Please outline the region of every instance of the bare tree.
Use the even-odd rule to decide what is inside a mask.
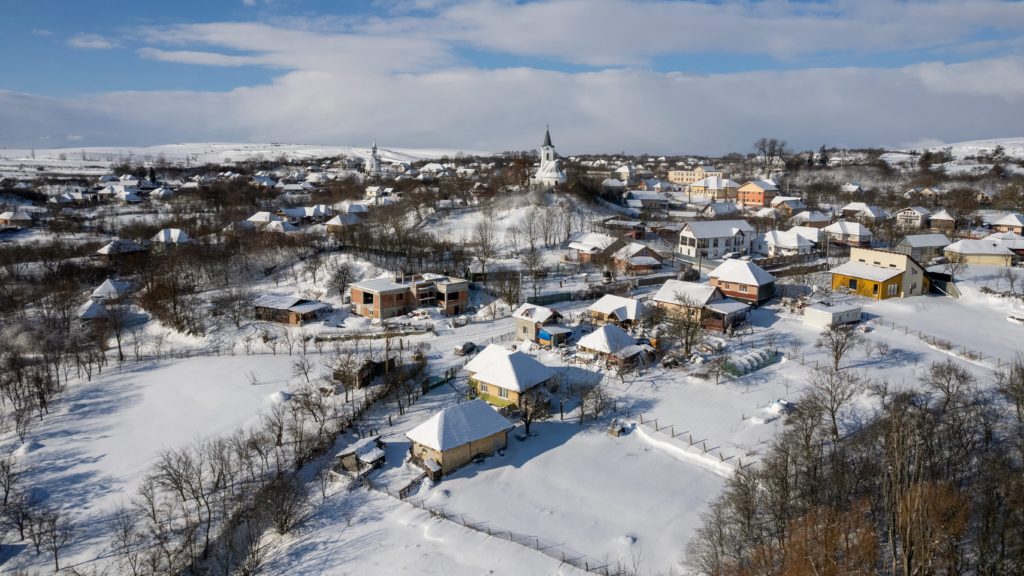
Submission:
[[[289,533],[303,520],[304,496],[301,482],[291,474],[281,474],[268,484],[264,491],[264,508],[268,513],[271,524],[278,533],[283,535]]]
[[[337,264],[331,272],[330,282],[330,286],[338,292],[339,296],[343,295],[349,284],[356,279],[356,269],[349,261],[344,261]]]
[[[777,163],[781,161],[789,152],[785,141],[774,138],[766,138],[762,137],[755,142],[753,146],[758,156],[758,160],[760,164],[762,173],[767,177],[770,176]]]
[[[702,306],[690,297],[680,292],[675,295],[676,302],[680,304],[678,308],[673,308],[666,316],[665,328],[668,337],[683,348],[683,352],[687,357],[691,355],[693,348],[703,340],[705,333],[702,316]]]
[[[841,371],[835,367],[826,367],[809,373],[808,380],[809,392],[805,401],[819,407],[828,421],[833,442],[837,444],[840,438],[839,419],[851,400],[864,389],[864,381],[859,375],[850,371]]]
[[[538,385],[528,390],[521,395],[519,407],[521,420],[524,425],[525,436],[529,436],[531,424],[536,420],[545,418],[548,414],[550,400],[548,396],[543,392]]]
[[[497,244],[494,229],[494,222],[490,219],[485,219],[477,222],[473,229],[471,242],[475,251],[476,259],[480,262],[483,281],[487,281],[486,265],[494,258],[497,252]]]
[[[3,493],[3,498],[2,505],[7,506],[11,495],[22,474],[21,470],[12,456],[8,456],[0,460],[0,489]]]
[[[314,369],[315,366],[313,361],[304,353],[298,356],[296,360],[293,361],[292,366],[294,375],[304,377],[306,384],[310,383],[310,375]]]
[[[41,538],[43,547],[53,556],[55,571],[60,571],[60,554],[73,540],[76,535],[76,528],[70,516],[66,511],[58,509],[42,509],[33,520],[34,530],[36,537]]]
[[[827,351],[831,358],[833,370],[838,372],[843,359],[849,352],[853,350],[860,344],[862,337],[853,327],[842,325],[833,325],[823,331],[816,342],[816,346]]]
[[[523,266],[531,283],[532,291],[535,298],[539,296],[539,293],[543,283],[543,254],[536,246],[532,246],[524,251],[520,259]]]
[[[952,282],[956,280],[956,278],[967,272],[969,266],[963,256],[959,254],[948,253],[944,268],[946,273],[950,275],[950,281]]]

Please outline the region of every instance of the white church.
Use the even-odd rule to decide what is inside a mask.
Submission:
[[[559,161],[556,156],[555,147],[552,145],[549,128],[546,132],[540,154],[540,163],[536,172],[531,178],[531,186],[540,189],[551,189],[558,185],[565,184],[566,180],[566,173],[561,168]]]
[[[364,167],[366,174],[371,177],[380,177],[382,173],[381,159],[379,155],[376,141],[374,140],[372,144],[370,158],[365,162]]]

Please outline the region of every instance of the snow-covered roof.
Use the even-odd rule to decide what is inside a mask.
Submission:
[[[931,233],[925,234],[908,235],[904,237],[903,242],[910,246],[915,248],[932,247],[943,247],[948,246],[951,242],[949,238],[944,234],[940,233]]]
[[[254,222],[267,222],[282,221],[281,217],[266,211],[260,211],[247,218],[247,221]]]
[[[524,303],[513,312],[512,317],[531,321],[543,324],[552,318],[556,313],[553,309],[546,307],[528,303]]]
[[[998,242],[1008,249],[1016,251],[1020,250],[1024,250],[1024,237],[1011,231],[990,234],[983,239],[988,240],[992,240]]]
[[[1011,256],[1015,253],[998,241],[982,239],[965,239],[946,246],[944,250],[949,253],[960,254],[985,255],[992,255]]]
[[[438,451],[450,450],[513,428],[512,424],[483,400],[477,399],[446,408],[436,414],[406,433],[406,437],[413,442]]]
[[[33,218],[26,212],[22,210],[15,211],[7,211],[0,214],[0,220],[25,221],[29,221]]]
[[[831,273],[836,274],[880,282],[888,280],[902,273],[904,271],[899,269],[874,265],[860,262],[849,261],[831,270]]]
[[[790,249],[808,249],[812,247],[813,242],[804,236],[793,230],[782,231],[776,230],[772,230],[762,234],[760,240],[769,246],[775,246]]]
[[[398,283],[389,278],[377,278],[362,281],[351,284],[351,287],[364,291],[381,293],[403,291],[409,290],[409,286]]]
[[[702,187],[711,190],[720,190],[730,188],[736,188],[740,187],[738,183],[730,179],[715,175],[716,176],[708,176],[689,185],[693,187]]]
[[[801,197],[787,196],[775,196],[771,201],[770,205],[774,207],[780,204],[794,202],[798,202],[803,206],[803,201]]]
[[[114,240],[97,250],[96,253],[102,255],[113,255],[137,252],[143,251],[144,250],[143,246],[132,240],[128,240],[118,239],[119,240]]]
[[[827,222],[830,218],[826,215],[817,211],[804,210],[791,218],[789,222],[797,224],[815,222]]]
[[[750,180],[742,186],[752,185],[757,187],[764,191],[777,191],[777,187],[773,182],[766,180]]]
[[[357,224],[359,223],[359,217],[351,213],[347,213],[343,214],[338,214],[329,220],[324,224],[331,226],[347,226]]]
[[[946,209],[942,209],[937,212],[931,215],[930,219],[934,221],[935,220],[943,220],[954,221],[955,219]]]
[[[753,215],[758,218],[774,218],[777,214],[775,209],[771,207],[765,207],[758,210]]]
[[[722,281],[748,285],[765,285],[775,281],[775,277],[752,262],[735,259],[726,259],[725,261],[708,274],[710,278],[716,278]]]
[[[464,366],[464,369],[471,374],[481,370],[485,368],[502,357],[506,356],[512,352],[500,344],[492,343],[485,348]]]
[[[278,220],[267,223],[263,230],[270,232],[281,232],[286,233],[298,231],[298,228],[291,223]]]
[[[616,238],[606,234],[591,232],[579,232],[570,236],[568,247],[577,250],[588,253],[593,253],[602,252],[616,242]]]
[[[607,178],[602,181],[601,186],[605,188],[622,188],[627,185],[621,181],[615,178]]]
[[[823,228],[824,232],[837,235],[849,235],[861,237],[872,237],[871,231],[860,223],[845,221],[838,221]]]
[[[519,392],[527,390],[552,378],[555,374],[553,370],[520,350],[502,355],[495,354],[489,364],[473,374],[473,378],[477,381],[509,390]]]
[[[91,320],[106,317],[106,308],[102,302],[90,299],[79,307],[75,315],[80,319],[85,320]]]
[[[127,292],[127,284],[120,282],[116,282],[109,278],[102,282],[91,294],[92,299],[102,300],[117,299]]]
[[[622,329],[617,326],[608,324],[600,327],[594,331],[582,337],[578,343],[578,347],[606,354],[614,354],[626,347],[634,345],[636,343],[635,339]]]
[[[667,201],[667,197],[662,193],[657,191],[637,190],[633,190],[626,193],[630,197],[635,200],[663,202]]]
[[[295,296],[283,295],[267,294],[257,297],[253,302],[253,306],[279,310],[287,310],[299,313],[305,313],[330,307],[330,305],[301,298]]]
[[[1024,226],[1024,215],[1011,213],[1004,216],[992,224],[996,226],[1007,226],[1020,227]]]
[[[731,237],[740,232],[749,234],[754,232],[753,227],[744,220],[695,221],[686,223],[682,232],[685,234],[688,230],[692,236],[699,239],[712,238]]]
[[[606,294],[587,309],[590,311],[608,315],[614,314],[620,321],[631,320],[637,320],[642,314],[644,310],[643,304],[639,301],[634,299],[610,294]]]
[[[653,296],[654,302],[663,302],[673,304],[680,304],[680,297],[685,301],[694,303],[702,306],[715,299],[716,295],[719,291],[716,287],[706,284],[670,279],[665,282]]]
[[[649,246],[639,242],[630,242],[630,243],[622,247],[613,254],[613,258],[618,259],[626,260],[631,258]]]
[[[175,228],[166,228],[161,230],[151,238],[151,241],[166,244],[182,244],[191,242],[190,236],[183,230]]]
[[[744,311],[750,308],[748,304],[729,298],[724,298],[724,299],[712,302],[707,304],[707,308],[716,312],[727,315],[730,315],[735,313]]]

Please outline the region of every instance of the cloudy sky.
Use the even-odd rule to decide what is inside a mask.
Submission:
[[[124,146],[207,141],[364,145],[374,137],[385,147],[438,147],[492,151],[537,148],[547,123],[560,153],[594,152],[717,153],[748,150],[758,136],[779,137],[798,149],[832,146],[900,145],[928,140],[951,141],[1024,135],[1024,2],[835,0],[831,1],[503,0],[179,0],[174,2],[5,0],[0,33],[0,147]]]

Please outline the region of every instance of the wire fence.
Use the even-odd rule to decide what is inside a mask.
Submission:
[[[939,350],[960,356],[970,361],[977,362],[986,362],[993,365],[998,370],[1011,363],[994,355],[975,350],[951,340],[934,336],[909,326],[885,319],[882,315],[872,320],[880,326],[888,328],[896,333],[901,332],[905,335],[913,336]]]
[[[522,533],[502,528],[490,522],[478,520],[467,514],[454,512],[442,506],[430,505],[423,498],[416,496],[408,496],[409,492],[395,491],[368,478],[364,478],[364,485],[368,488],[388,495],[429,513],[432,517],[450,522],[474,531],[511,542],[518,545],[535,550],[563,563],[593,574],[604,576],[628,576],[631,572],[619,565],[613,565],[606,560],[598,560],[575,551],[562,544],[537,536]],[[402,489],[409,488],[411,484]]]

